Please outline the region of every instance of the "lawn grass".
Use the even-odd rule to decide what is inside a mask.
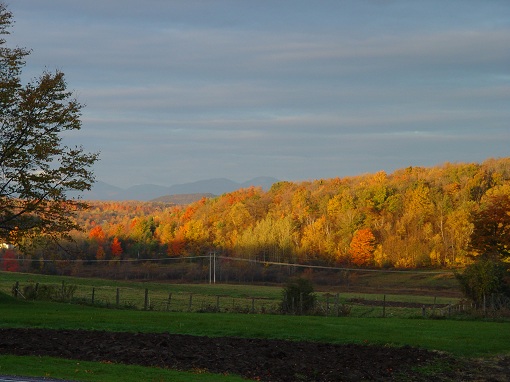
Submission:
[[[195,381],[200,382],[241,382],[247,380],[237,376],[206,373],[201,370],[196,370],[192,372],[183,372],[159,368],[92,362],[71,360],[49,357],[36,357],[28,356],[24,357],[5,355],[0,355],[0,375],[21,375],[31,377],[57,378],[67,380],[91,382],[116,382],[120,381],[127,382],[158,382],[162,381],[183,382]]]
[[[494,322],[466,320],[399,319],[305,316],[297,316],[244,314],[167,312],[118,310],[68,304],[45,302],[20,302],[8,297],[1,300],[0,327],[32,327],[62,329],[80,329],[137,332],[165,332],[206,336],[233,336],[329,342],[330,343],[370,343],[395,346],[411,345],[431,349],[446,351],[456,355],[470,357],[506,353],[510,351],[510,324],[506,322]]]

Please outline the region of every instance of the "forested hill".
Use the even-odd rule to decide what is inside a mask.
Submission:
[[[152,200],[154,202],[158,202],[171,204],[176,205],[187,205],[197,201],[203,198],[211,198],[216,196],[210,193],[196,193],[194,194],[180,194],[168,195],[159,197]]]
[[[410,167],[388,174],[381,172],[345,178],[325,179],[303,182],[278,182],[267,191],[257,188],[242,189],[213,198],[204,198],[187,206],[170,206],[162,203],[112,202],[96,202],[91,209],[80,213],[78,218],[86,232],[75,235],[88,258],[114,259],[141,256],[188,256],[207,253],[214,250],[225,255],[268,261],[307,262],[317,264],[344,264],[375,267],[395,267],[404,268],[428,266],[437,267],[459,266],[468,261],[468,246],[473,228],[472,215],[489,196],[501,194],[510,195],[510,158],[488,159],[484,163],[456,164],[448,163],[432,168]]]

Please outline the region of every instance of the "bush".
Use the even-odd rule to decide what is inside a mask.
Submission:
[[[308,279],[300,278],[292,278],[287,281],[286,286],[283,292],[281,308],[283,313],[296,314],[309,314],[314,310],[316,299],[312,283]]]
[[[67,302],[72,300],[76,291],[77,287],[76,285],[67,285],[63,283],[61,286],[54,285],[34,284],[36,285],[30,284],[23,287],[23,295],[26,299],[31,300],[47,300],[63,302]]]
[[[466,267],[463,273],[456,273],[455,275],[459,282],[462,290],[465,296],[474,301],[477,307],[486,307],[492,295],[497,295],[510,296],[510,286],[508,278],[508,265],[499,260],[493,259],[484,255],[474,263]]]

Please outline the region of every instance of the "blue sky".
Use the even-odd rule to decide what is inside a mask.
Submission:
[[[7,3],[16,20],[7,43],[33,49],[24,72],[28,80],[46,70],[61,69],[79,101],[85,104],[82,130],[66,138],[71,144],[83,144],[88,151],[101,151],[101,159],[94,168],[97,179],[122,187],[147,183],[167,186],[222,176],[240,182],[262,175],[285,180],[303,180],[348,176],[412,166],[431,166],[446,162],[480,162],[487,158],[510,156],[510,0],[413,1],[371,0],[334,1],[266,0],[150,0],[142,1],[126,0],[18,0]]]

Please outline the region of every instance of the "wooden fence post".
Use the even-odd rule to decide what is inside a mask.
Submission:
[[[144,310],[148,310],[148,290],[146,287],[145,291],[144,306]]]
[[[172,293],[169,293],[168,299],[167,302],[167,309],[165,310],[169,311],[172,297]]]
[[[17,298],[18,298],[19,286],[19,281],[16,281],[15,284],[14,289],[13,293],[14,291],[14,297]]]
[[[94,305],[95,299],[95,287],[93,287],[92,290],[91,304]]]

